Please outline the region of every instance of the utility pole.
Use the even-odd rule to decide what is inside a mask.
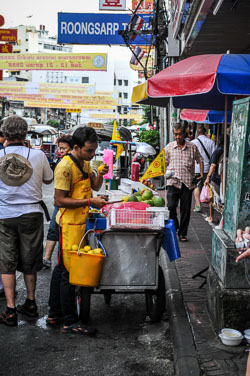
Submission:
[[[155,0],[155,22],[154,29],[156,36],[155,58],[156,72],[157,73],[164,69],[166,66],[165,62],[166,60],[166,40],[168,31],[168,27],[166,18],[165,1],[163,0]],[[167,136],[165,131],[164,116],[166,116],[166,112],[163,108],[159,108],[158,115],[159,113],[159,119],[158,124],[159,122],[160,144],[160,151],[165,146],[166,142]]]

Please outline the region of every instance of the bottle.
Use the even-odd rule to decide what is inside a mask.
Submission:
[[[139,174],[140,166],[138,162],[134,162],[132,163],[131,172],[131,180],[134,181],[139,181]]]
[[[106,164],[109,168],[109,169],[108,173],[103,176],[104,179],[112,179],[113,175],[113,150],[109,149],[104,149],[103,163]]]

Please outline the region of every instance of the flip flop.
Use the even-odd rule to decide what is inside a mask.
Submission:
[[[61,328],[60,332],[65,334],[69,333],[72,334],[89,335],[95,335],[97,331],[95,328],[87,327],[85,327],[79,324],[73,324],[69,326]]]
[[[46,324],[49,326],[57,326],[63,323],[63,317],[48,317],[46,321]]]
[[[206,217],[205,220],[206,221],[209,223],[213,223],[213,219],[212,221],[209,217]]]

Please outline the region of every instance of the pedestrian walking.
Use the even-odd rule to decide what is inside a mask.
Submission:
[[[210,223],[214,223],[214,206],[215,204],[220,205],[221,201],[220,192],[221,178],[219,174],[219,166],[223,156],[224,148],[224,137],[222,134],[219,138],[217,147],[213,153],[210,159],[210,167],[206,178],[204,182],[204,185],[210,185],[211,188],[213,192],[213,196],[210,201],[209,204],[209,216],[204,219]]]
[[[50,225],[48,230],[46,243],[45,250],[45,256],[43,259],[43,264],[44,268],[49,269],[51,269],[51,258],[56,244],[59,239],[59,230],[58,225],[56,222],[56,216],[58,211],[58,207],[55,203],[55,207],[50,221]],[[72,142],[72,136],[68,135],[64,136],[63,136],[58,139],[58,146],[60,153],[60,159],[59,157],[57,161],[56,165],[57,164],[61,161],[63,157],[71,152],[73,147]]]
[[[185,131],[180,123],[176,123],[173,128],[173,133],[175,141],[171,142],[165,147],[166,165],[168,169],[174,171],[174,176],[169,179],[167,183],[168,189],[167,195],[168,207],[170,214],[170,218],[174,220],[176,232],[178,231],[179,240],[183,242],[187,242],[187,234],[190,216],[192,197],[192,193],[196,185],[193,181],[195,176],[195,161],[200,164],[200,175],[199,180],[203,179],[203,160],[196,145],[190,142],[185,142]],[[177,207],[180,200],[180,223],[177,217]]]
[[[7,302],[7,307],[6,311],[0,314],[0,323],[10,326],[17,326],[17,311],[23,314],[34,318],[38,316],[37,307],[35,299],[36,280],[37,272],[42,268],[43,246],[43,216],[42,183],[49,184],[53,181],[53,174],[45,154],[39,150],[30,149],[23,145],[28,128],[27,122],[19,116],[13,116],[6,119],[2,126],[2,131],[7,141],[4,149],[0,151],[0,268],[1,275]],[[16,274],[17,270],[23,273],[26,288],[27,296],[25,303],[16,307],[15,304],[15,296]]]
[[[104,164],[104,168],[95,175],[91,168],[90,163],[95,154],[98,144],[98,140],[97,135],[94,129],[89,127],[80,127],[74,133],[72,137],[73,147],[72,153],[64,157],[55,170],[55,200],[59,210],[56,220],[59,225],[59,259],[57,264],[53,271],[50,288],[49,309],[47,324],[52,326],[57,325],[63,322],[62,333],[94,334],[96,329],[83,327],[82,325],[77,323],[77,318],[75,310],[75,287],[69,283],[70,251],[73,244],[79,244],[85,232],[87,218],[90,206],[101,208],[108,203],[103,196],[91,197],[92,189],[97,191],[101,188],[103,181],[103,177],[108,171],[108,167]]]
[[[193,143],[196,145],[203,159],[204,167],[203,179],[200,179],[197,184],[196,188],[194,190],[195,206],[194,211],[196,212],[201,212],[200,195],[203,185],[210,167],[209,161],[210,161],[211,156],[215,149],[215,144],[213,140],[209,139],[206,135],[206,130],[204,126],[205,125],[198,125],[197,130],[197,138],[191,141]],[[198,178],[200,177],[200,166],[199,164],[195,162],[195,177]]]

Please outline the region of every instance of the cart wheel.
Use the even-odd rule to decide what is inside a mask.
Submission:
[[[165,308],[166,301],[165,294],[165,281],[164,277],[163,272],[160,266],[159,267],[159,272],[158,289],[155,291],[146,291],[146,305],[148,314],[152,322],[157,322],[161,321]]]
[[[110,305],[111,299],[112,294],[111,291],[105,291],[104,294],[104,299],[106,304],[109,305]]]
[[[89,319],[90,309],[91,296],[92,288],[86,287],[81,287],[80,290],[80,297],[79,306],[80,310],[79,314],[81,321],[85,324],[87,323]]]

